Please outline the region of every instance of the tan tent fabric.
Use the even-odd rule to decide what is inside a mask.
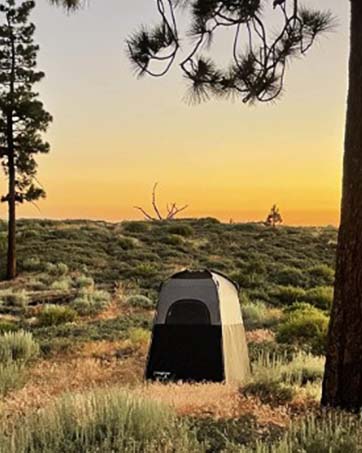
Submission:
[[[238,291],[235,285],[229,280],[223,276],[218,274],[212,273],[213,279],[216,282],[218,291],[221,323],[222,329],[223,352],[224,360],[225,381],[228,383],[244,383],[250,378],[250,369],[248,351],[238,295]]]
[[[153,329],[151,345],[146,370],[146,379],[157,379],[160,375],[170,377],[170,379],[203,381],[207,380],[232,384],[243,384],[247,382],[250,376],[250,366],[246,338],[238,295],[238,289],[234,283],[226,277],[216,271],[191,271],[185,270],[174,275],[162,285]],[[209,321],[204,323],[204,318],[197,317],[195,309],[204,305]],[[181,307],[178,312],[176,307]]]
[[[221,324],[226,325],[243,324],[241,313],[240,305],[238,297],[238,292],[236,286],[229,280],[223,276],[212,272],[213,279],[216,283],[218,294],[218,299],[220,312]]]
[[[245,332],[243,324],[227,325],[222,325],[222,342],[223,342],[225,382],[229,384],[245,384],[250,378],[250,367]]]

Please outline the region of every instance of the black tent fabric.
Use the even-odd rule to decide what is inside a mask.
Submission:
[[[156,325],[154,329],[152,342],[146,372],[146,378],[149,379],[193,381],[197,382],[206,381],[220,382],[224,380],[221,337],[221,327],[208,325]]]

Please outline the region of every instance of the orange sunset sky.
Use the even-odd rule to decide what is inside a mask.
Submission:
[[[191,205],[185,216],[215,216],[225,221],[263,220],[272,204],[278,203],[287,224],[323,225],[338,224],[347,72],[349,2],[345,0],[310,0],[307,4],[331,9],[338,18],[339,25],[336,31],[319,41],[307,57],[294,62],[288,69],[286,89],[282,99],[275,104],[249,107],[237,102],[217,101],[190,107],[182,100],[187,88],[178,71],[174,70],[163,80],[135,78],[125,54],[124,39],[141,23],[147,23],[155,18],[153,2],[149,0],[91,0],[86,8],[72,15],[48,5],[47,0],[39,0],[33,19],[37,25],[37,40],[41,47],[39,66],[47,75],[39,88],[44,103],[55,119],[47,135],[52,147],[51,153],[40,158],[39,178],[47,192],[47,199],[38,203],[39,211],[32,205],[19,207],[19,215],[23,217],[80,218],[102,219],[115,221],[141,217],[133,205],[149,206],[153,182],[158,181],[161,207],[170,201]],[[222,36],[216,51],[223,55],[230,51],[230,41]]]

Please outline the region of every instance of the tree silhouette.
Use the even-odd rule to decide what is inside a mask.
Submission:
[[[161,211],[158,206],[157,201],[157,196],[156,192],[158,184],[159,183],[155,183],[153,187],[152,194],[152,205],[154,212],[154,216],[148,212],[143,208],[135,205],[135,209],[139,210],[143,214],[145,219],[153,221],[162,220],[172,220],[181,212],[187,209],[189,205],[185,205],[179,208],[175,202],[170,204],[168,203],[166,207],[167,211],[166,215],[162,215]]]
[[[52,4],[63,7],[69,10],[74,10],[78,8],[84,4],[84,0],[49,0]]]
[[[201,100],[216,96],[235,96],[247,103],[276,99],[282,90],[287,62],[293,57],[304,54],[311,47],[317,36],[331,27],[333,18],[330,12],[313,11],[300,7],[298,0],[173,0],[155,0],[161,21],[157,27],[144,27],[128,39],[128,51],[131,60],[140,75],[147,74],[161,77],[167,73],[181,52],[181,36],[178,24],[178,11],[184,7],[191,15],[191,24],[187,33],[194,39],[192,49],[179,62],[182,72],[191,83],[194,99]],[[351,18],[348,106],[345,138],[341,214],[337,251],[335,289],[328,340],[325,374],[323,384],[322,405],[358,410],[362,407],[362,196],[362,0],[350,0]],[[218,29],[228,29],[234,31],[234,41],[231,47],[232,60],[230,65],[220,69],[203,51]],[[281,26],[276,34],[269,34],[268,25],[275,26],[267,18],[267,8],[273,8],[280,13]]]
[[[298,0],[270,1],[269,6],[279,12],[280,27],[277,33],[271,32],[262,16],[267,7],[268,2],[260,0],[155,0],[161,21],[159,25],[152,27],[143,27],[127,40],[129,57],[139,75],[147,74],[158,77],[165,75],[172,67],[181,51],[181,42],[184,42],[179,30],[177,13],[184,8],[191,14],[191,21],[186,34],[192,37],[191,50],[181,57],[179,65],[183,74],[191,83],[191,98],[196,101],[206,100],[213,96],[240,97],[246,104],[258,101],[267,102],[277,98],[282,92],[287,63],[290,58],[305,54],[310,49],[318,35],[330,28],[333,23],[331,12],[313,11],[300,6]],[[233,33],[232,55],[230,65],[220,69],[204,51],[216,37],[216,31],[226,29]]]
[[[43,140],[42,133],[46,131],[52,117],[46,112],[33,89],[34,84],[40,81],[44,76],[43,72],[36,71],[36,61],[38,46],[34,44],[33,37],[35,26],[29,22],[29,15],[35,5],[35,1],[25,1],[5,0],[0,6],[0,65],[1,69],[0,76],[0,155],[3,168],[8,179],[8,193],[2,197],[1,201],[8,204],[9,211],[8,236],[7,278],[12,280],[16,275],[16,203],[32,202],[45,196],[44,190],[36,183],[37,164],[34,156],[39,153],[48,153],[49,145]]]
[[[278,207],[276,206],[278,205],[273,205],[267,217],[265,224],[274,228],[279,224],[283,223],[283,220]]]

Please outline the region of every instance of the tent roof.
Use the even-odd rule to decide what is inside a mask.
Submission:
[[[214,275],[218,275],[222,277],[230,282],[239,290],[239,285],[234,281],[224,274],[219,271],[206,269],[198,270],[193,270],[185,269],[175,274],[170,277],[172,279],[212,279]]]

